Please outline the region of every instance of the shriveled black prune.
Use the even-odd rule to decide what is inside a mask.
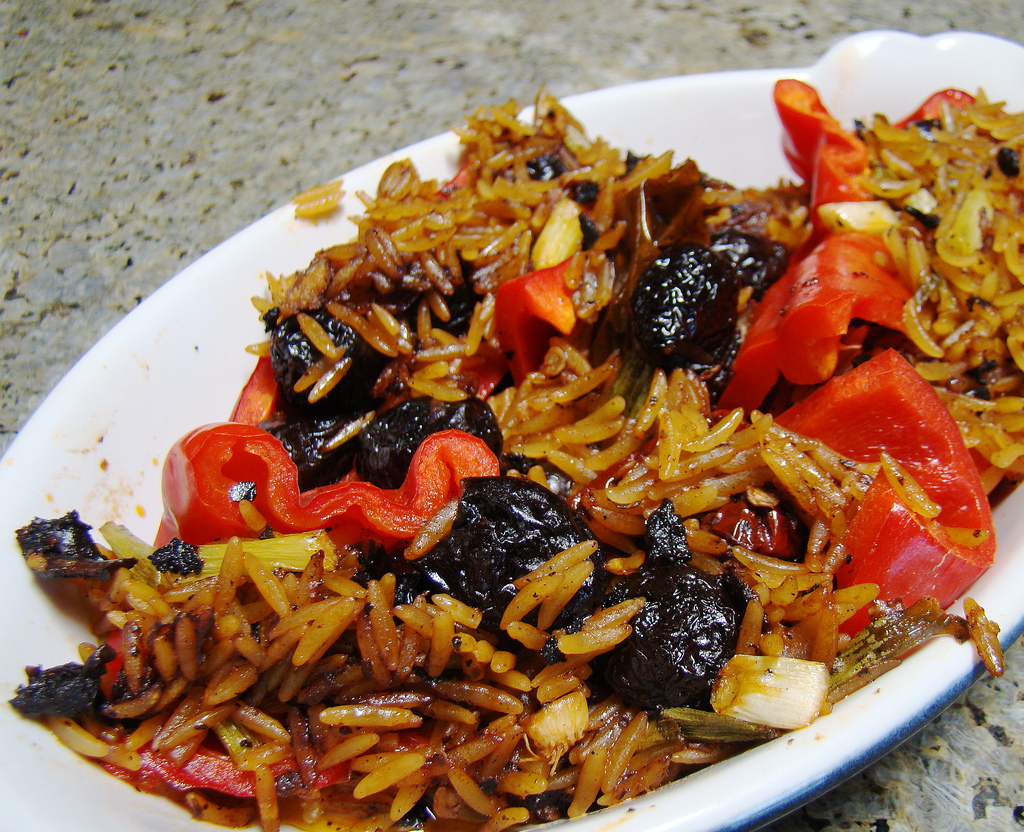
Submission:
[[[573,191],[573,200],[580,204],[589,204],[594,202],[597,198],[600,192],[600,187],[598,183],[592,180],[581,180],[575,184]]]
[[[502,435],[495,416],[489,405],[475,397],[459,402],[442,402],[425,396],[407,400],[381,413],[360,432],[356,467],[361,478],[383,488],[398,488],[404,480],[415,451],[428,435],[454,428],[481,438],[497,454],[501,453]]]
[[[997,153],[997,164],[1001,172],[1008,177],[1015,177],[1019,175],[1020,171],[1019,155],[1013,148],[1006,146],[1002,146]]]
[[[305,312],[323,328],[337,346],[345,349],[345,357],[353,362],[344,377],[331,391],[314,405],[309,403],[307,390],[296,392],[294,386],[323,355],[302,332],[297,315],[291,315],[277,321],[270,338],[270,357],[275,379],[285,402],[300,411],[333,412],[354,412],[368,409],[371,401],[370,390],[389,359],[368,345],[364,339],[324,308]]]
[[[736,344],[735,326],[740,282],[728,259],[706,246],[696,243],[684,243],[667,248],[640,276],[631,299],[634,335],[651,362],[667,368],[689,367],[699,371],[725,363]]]
[[[148,557],[159,572],[169,572],[180,575],[199,574],[203,568],[203,562],[197,551],[197,547],[178,538],[173,539],[155,551]]]
[[[532,180],[539,181],[549,181],[557,178],[567,170],[565,163],[557,153],[548,153],[527,161],[526,167]]]
[[[394,595],[395,605],[410,604],[421,594],[429,590],[421,572],[417,570],[412,562],[404,558],[401,550],[389,551],[376,541],[367,541],[362,544],[358,556],[359,568],[354,579],[365,586],[368,580],[379,580],[389,573],[395,575],[396,583]]]
[[[115,651],[107,645],[103,645],[92,653],[83,664],[69,663],[43,670],[39,667],[26,667],[27,684],[19,686],[9,703],[24,716],[36,716],[51,715],[65,717],[74,717],[93,707],[99,692],[99,679],[104,673],[106,664],[115,657]]]
[[[298,481],[300,490],[305,491],[321,486],[336,483],[351,470],[357,447],[356,439],[350,440],[335,448],[327,448],[331,439],[337,435],[358,416],[344,415],[340,417],[324,416],[311,416],[296,418],[283,418],[260,425],[280,441],[298,468]]]
[[[668,548],[649,545],[650,550],[640,570],[620,580],[609,596],[608,604],[620,603],[630,598],[643,597],[647,602],[632,621],[633,633],[609,653],[602,664],[602,673],[609,686],[630,704],[653,710],[674,707],[708,707],[712,685],[720,669],[735,652],[740,616],[737,603],[721,577],[710,575],[688,564],[677,547]],[[667,517],[661,516],[655,526],[666,525]],[[648,527],[648,538],[660,535]]]
[[[136,564],[135,558],[107,559],[101,554],[89,534],[91,527],[80,520],[77,511],[71,511],[62,517],[48,520],[36,518],[28,525],[17,530],[16,537],[26,562],[35,574],[45,578],[90,578],[108,580],[119,567],[130,568]]]
[[[445,300],[449,313],[449,321],[442,321],[434,316],[434,326],[458,337],[465,335],[468,329],[478,298],[469,281],[465,281],[457,286],[451,295],[445,296]]]
[[[424,574],[432,592],[448,593],[483,612],[483,628],[497,633],[502,615],[517,591],[512,582],[540,566],[560,551],[585,540],[594,540],[593,534],[566,502],[545,488],[529,480],[510,477],[467,478],[451,529],[428,553],[412,562]],[[607,579],[600,550],[592,557],[596,567],[555,621],[554,627],[568,627],[591,613],[603,599]]]
[[[540,465],[543,471],[549,489],[559,497],[567,498],[574,484],[574,480],[545,459],[532,458],[519,453],[502,453],[499,459],[501,473],[504,475],[513,470],[526,476],[534,466]]]
[[[601,234],[600,228],[586,214],[582,213],[579,216],[579,220],[582,236],[581,246],[584,251],[589,250],[599,238]]]
[[[645,526],[645,537],[647,548],[647,557],[652,558],[668,558],[683,563],[688,563],[692,558],[682,518],[676,513],[670,500],[666,499],[647,519]]]
[[[932,229],[937,228],[941,221],[941,216],[937,214],[927,213],[908,205],[903,208],[908,214],[920,222],[927,228]]]
[[[732,265],[742,286],[747,286],[753,289],[752,298],[760,299],[769,286],[781,278],[786,271],[789,261],[789,253],[785,246],[762,236],[731,228],[711,234],[711,249],[727,258]]]

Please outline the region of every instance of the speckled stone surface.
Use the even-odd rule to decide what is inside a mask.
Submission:
[[[1019,0],[937,0],[933,2],[733,0],[578,0],[572,3],[495,0],[288,2],[229,0],[210,2],[0,0],[0,451],[77,357],[137,303],[191,261],[289,196],[381,154],[442,131],[480,104],[531,100],[542,84],[560,96],[630,81],[708,70],[807,65],[843,35],[867,29],[900,29],[924,35],[958,29],[981,31],[1024,42],[1024,17]],[[967,830],[975,832],[1024,828],[1024,652],[1019,644],[1009,652],[1006,677],[982,680],[923,732],[861,774],[771,827],[776,832]]]

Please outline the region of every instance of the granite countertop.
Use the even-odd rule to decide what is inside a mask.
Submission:
[[[124,314],[190,262],[289,196],[396,148],[442,131],[480,104],[532,100],[542,84],[559,96],[631,81],[710,70],[807,65],[842,36],[867,29],[899,29],[920,34],[972,29],[1024,42],[1024,19],[1017,0],[938,0],[934,2],[725,0],[710,4],[680,0],[578,0],[573,4],[498,0],[341,0],[219,0],[212,2],[137,0],[5,0],[0,6],[3,31],[0,98],[0,450],[4,449],[43,397],[86,349]],[[981,680],[924,731],[847,783],[770,827],[777,832],[837,832],[841,830],[1004,830],[1024,827],[1024,653],[1019,643],[1008,652],[1006,676]]]

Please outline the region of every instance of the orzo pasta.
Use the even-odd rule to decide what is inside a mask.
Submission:
[[[854,133],[835,123],[806,84],[782,80],[775,92],[791,162],[804,183],[748,191],[704,176],[695,161],[625,154],[587,135],[560,103],[542,94],[531,122],[518,120],[516,104],[480,109],[460,130],[463,166],[449,182],[424,181],[410,162],[393,163],[365,203],[355,239],[320,251],[305,270],[271,279],[268,297],[254,300],[270,334],[231,421],[194,430],[172,448],[164,468],[165,523],[154,546],[107,522],[99,545],[76,514],[33,522],[17,532],[28,565],[43,578],[75,581],[97,613],[96,645],[83,645],[81,663],[32,670],[12,704],[45,722],[67,746],[138,788],[175,799],[198,818],[223,825],[331,829],[498,829],[582,814],[629,799],[811,721],[934,634],[973,640],[992,673],[1002,671],[997,628],[969,598],[964,619],[943,612],[991,562],[996,545],[988,499],[1024,474],[1024,273],[1019,155],[1024,149],[1024,119],[983,98],[945,90],[899,124],[880,116]],[[303,194],[296,209],[306,218],[337,209],[340,184]]]

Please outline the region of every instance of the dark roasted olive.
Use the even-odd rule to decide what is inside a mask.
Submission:
[[[566,165],[557,153],[548,153],[529,160],[526,165],[531,179],[537,181],[549,181],[557,178],[567,170]]]
[[[321,486],[336,483],[350,471],[357,449],[357,443],[354,438],[335,448],[325,449],[331,440],[358,416],[346,416],[339,417],[323,416],[307,416],[295,418],[283,418],[260,425],[279,440],[298,468],[298,481],[300,492]]]
[[[344,377],[328,394],[312,406],[308,400],[308,391],[295,392],[294,386],[310,368],[324,357],[300,329],[297,314],[278,320],[270,339],[270,356],[275,378],[284,401],[300,411],[339,412],[351,413],[368,409],[371,399],[370,390],[389,359],[368,345],[363,338],[324,308],[305,312],[319,324],[337,346],[345,349],[345,358],[352,362]]]
[[[26,668],[27,684],[18,687],[10,704],[21,714],[27,716],[51,715],[65,717],[74,717],[92,708],[99,693],[99,679],[104,673],[106,664],[115,658],[115,652],[109,645],[103,645],[92,653],[83,664],[71,663],[43,670],[40,666]]]
[[[609,597],[609,603],[618,603],[633,597],[643,597],[647,602],[631,622],[633,633],[608,654],[602,669],[605,680],[627,703],[650,710],[674,707],[708,707],[712,685],[719,671],[735,652],[740,617],[733,600],[721,580],[678,560],[649,556],[638,572],[621,580]]]
[[[517,591],[512,582],[540,566],[559,552],[582,541],[595,539],[588,528],[566,502],[547,489],[529,480],[510,477],[467,478],[451,530],[423,556],[412,562],[428,581],[431,591],[447,593],[483,612],[483,628],[496,633],[505,609]],[[554,628],[575,626],[596,608],[604,596],[606,577],[599,548],[592,558],[596,568],[555,620]]]
[[[707,368],[726,361],[734,344],[739,281],[727,258],[705,246],[695,243],[683,243],[666,249],[641,275],[631,298],[634,335],[652,362],[668,368],[681,367]]]
[[[768,287],[782,277],[788,267],[789,253],[786,247],[765,237],[731,228],[712,234],[711,248],[728,259],[736,273],[741,285],[751,287],[753,299],[760,299]]]
[[[502,434],[490,405],[474,397],[460,402],[444,402],[425,397],[420,397],[407,400],[379,414],[360,432],[357,471],[362,479],[384,488],[398,488],[404,480],[414,453],[427,436],[444,430],[455,429],[469,433],[483,440],[497,456],[502,451]]]

